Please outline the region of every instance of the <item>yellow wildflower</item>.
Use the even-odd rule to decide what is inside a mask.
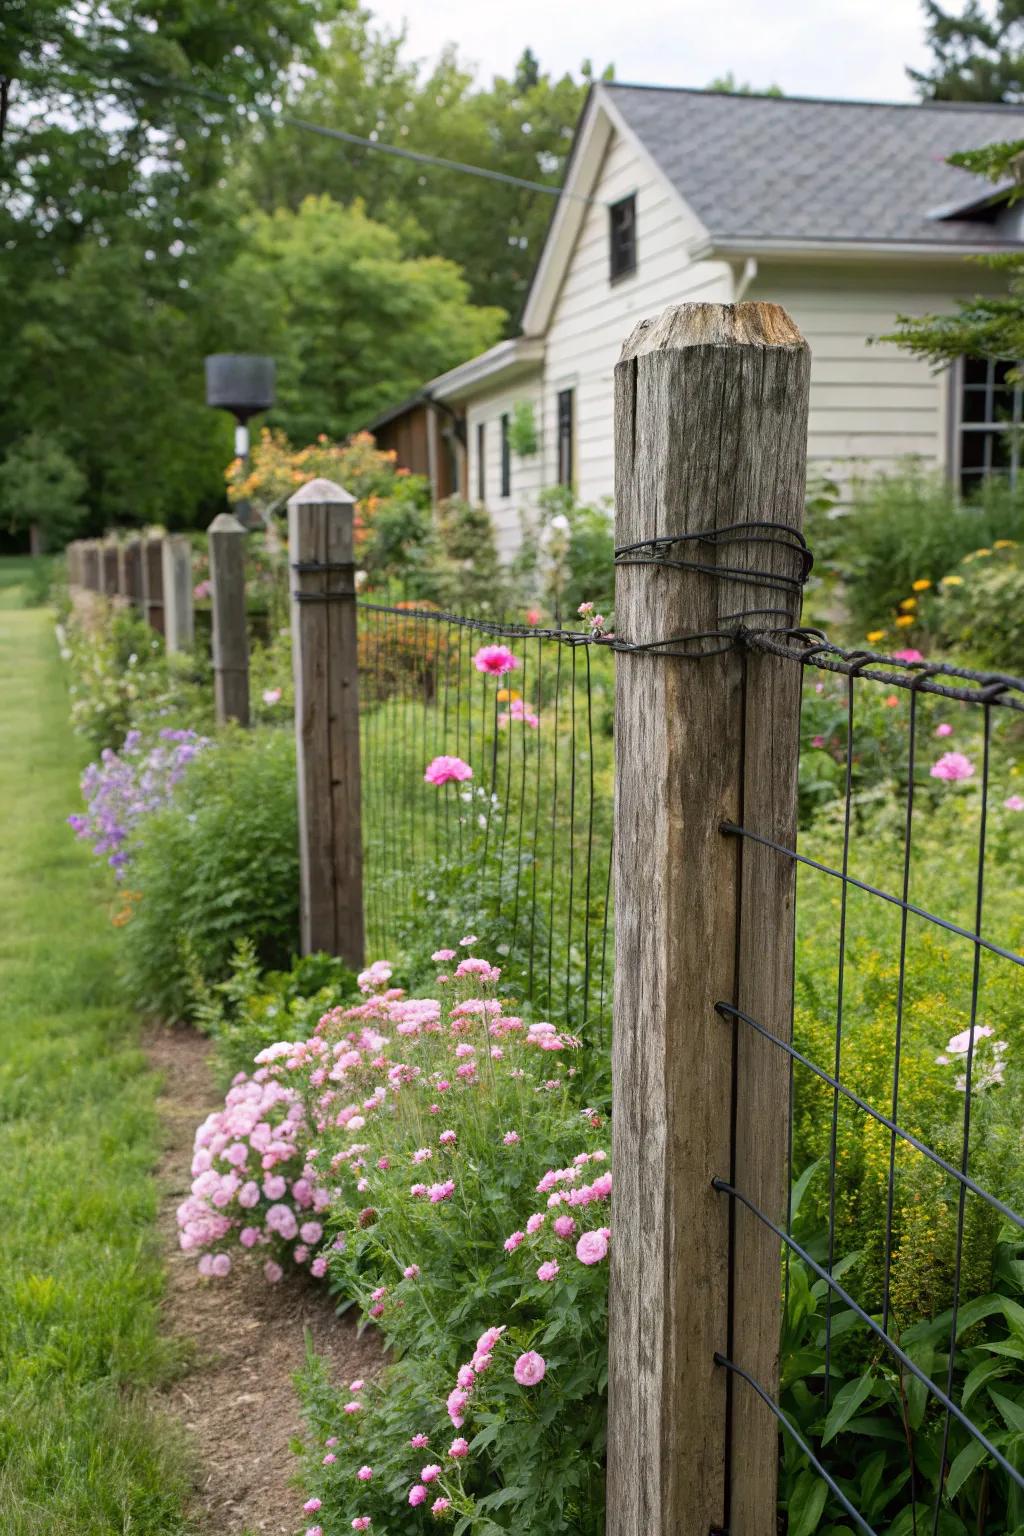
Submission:
[[[994,542],[994,548],[998,549],[1013,548],[1017,547],[1017,541],[1010,539],[999,539]]]
[[[918,606],[918,601],[916,597],[910,597],[901,601],[898,606],[901,611],[909,611],[914,609]]]
[[[932,584],[930,580],[926,579],[920,579],[912,582],[912,587],[913,591],[918,592],[925,591],[931,588]]]
[[[913,614],[900,614],[895,621],[896,625],[900,627],[906,627],[915,624],[915,618]]]
[[[522,697],[520,693],[514,690],[506,688],[502,688],[497,691],[496,697],[499,702],[513,702],[520,701]]]
[[[886,636],[886,631],[882,630],[874,630],[876,631],[868,632],[866,637],[869,643],[875,643],[885,638]]]
[[[941,578],[940,585],[947,587],[962,585],[964,580],[962,577],[955,575],[948,575]]]

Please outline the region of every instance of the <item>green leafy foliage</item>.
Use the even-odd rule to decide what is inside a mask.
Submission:
[[[977,0],[967,0],[958,11],[948,11],[935,0],[924,0],[927,38],[935,59],[930,69],[919,71],[908,68],[907,73],[923,97],[947,101],[1016,103],[1024,97],[1024,7],[1019,0],[997,0],[994,6],[983,7]]]
[[[171,806],[147,819],[130,880],[141,896],[124,931],[124,967],[127,989],[139,1005],[167,1017],[180,1016],[186,1009],[197,973],[209,984],[228,979],[237,940],[249,937],[263,966],[285,966],[298,946],[299,869],[294,746],[287,732],[259,730],[224,733],[183,780]]]
[[[38,431],[29,434],[9,450],[0,465],[0,517],[7,519],[9,530],[35,529],[43,548],[55,549],[67,542],[83,519],[86,510],[82,499],[86,484],[84,475],[60,443]]]

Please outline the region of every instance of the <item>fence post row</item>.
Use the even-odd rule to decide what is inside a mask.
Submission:
[[[292,628],[301,873],[301,942],[303,953],[327,950],[358,970],[364,962],[358,689],[357,622],[354,575],[354,498],[340,486],[326,479],[312,479],[288,501],[289,557],[292,573]]]
[[[131,538],[118,546],[118,593],[135,607],[141,609],[142,603],[142,542],[140,538]]]
[[[216,719],[220,725],[232,720],[247,726],[250,718],[249,681],[249,662],[245,586],[245,562],[246,530],[233,514],[224,512],[215,517],[208,530],[208,544],[213,613],[213,660],[215,680]]]
[[[800,668],[745,648],[734,631],[797,623],[800,596],[713,573],[723,566],[793,577],[793,548],[754,537],[677,542],[664,553],[706,569],[678,569],[656,563],[654,550],[623,554],[622,547],[661,536],[695,535],[760,521],[800,530],[803,511],[810,350],[784,311],[773,304],[684,304],[638,326],[625,344],[615,377],[617,633],[640,647],[677,637],[676,647],[619,655],[616,709],[614,1097],[614,1196],[610,1310],[608,1536],[775,1536],[778,1424],[757,1396],[715,1361],[716,1352],[737,1362],[771,1393],[777,1389],[780,1316],[780,1244],[711,1183],[716,1177],[734,1182],[776,1221],[785,1218],[789,1077],[786,1053],[715,1013],[720,1000],[744,1009],[784,1039],[790,1034],[795,886],[792,862],[720,831],[724,821],[742,822],[790,846],[795,834]]]

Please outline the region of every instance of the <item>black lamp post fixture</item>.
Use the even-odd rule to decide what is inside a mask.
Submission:
[[[206,401],[209,406],[229,411],[235,418],[235,453],[248,471],[249,459],[249,418],[272,407],[275,397],[275,363],[272,357],[250,354],[215,354],[205,357]],[[251,527],[252,520],[247,503],[237,503],[236,512],[242,522]]]

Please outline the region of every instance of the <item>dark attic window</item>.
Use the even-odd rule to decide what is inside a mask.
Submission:
[[[610,275],[612,283],[636,271],[637,260],[636,245],[636,219],[635,196],[631,195],[610,206],[609,213],[610,247]]]

